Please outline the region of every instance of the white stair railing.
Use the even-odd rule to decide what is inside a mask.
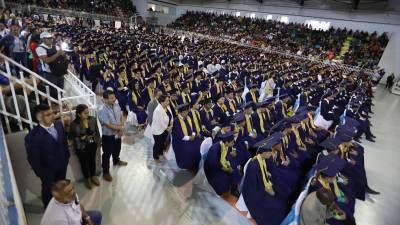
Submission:
[[[64,90],[60,88],[41,76],[16,62],[12,59],[0,53],[0,75],[4,76],[10,80],[9,85],[0,87],[0,113],[4,117],[5,127],[8,133],[12,132],[10,122],[16,124],[19,130],[24,130],[23,122],[31,128],[36,124],[33,119],[32,111],[32,107],[43,102],[47,102],[54,109],[58,109],[62,122],[65,115],[73,112],[73,106],[79,103],[85,103],[95,114],[96,104],[96,94],[87,87],[70,71],[65,76],[65,86]],[[19,70],[19,76],[15,76],[11,71]],[[57,97],[52,97],[49,93],[57,93]]]

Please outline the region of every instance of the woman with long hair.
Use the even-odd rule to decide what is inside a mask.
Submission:
[[[83,104],[79,104],[76,108],[76,117],[72,123],[70,127],[70,137],[73,142],[74,148],[77,156],[80,162],[83,175],[85,179],[85,186],[90,190],[93,186],[93,185],[97,186],[101,185],[98,179],[95,175],[96,169],[96,155],[97,149],[100,143],[100,137],[98,128],[96,118],[89,115],[89,109],[87,105]]]

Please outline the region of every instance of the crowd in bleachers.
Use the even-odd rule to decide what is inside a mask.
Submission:
[[[239,17],[232,15],[225,14],[225,15],[210,13],[188,11],[170,25],[175,28],[216,36],[220,36],[234,40],[254,45],[267,47],[284,52],[307,56],[312,56],[323,59],[333,59],[339,56],[343,45],[348,37],[351,37],[350,48],[343,56],[343,62],[346,64],[368,68],[375,68],[377,65],[389,40],[386,32],[380,35],[375,32],[373,33],[345,28],[334,28],[332,27],[325,31],[312,29],[312,27],[304,24],[291,22],[287,24],[282,22],[260,18]]]
[[[374,140],[369,119],[372,112],[373,84],[369,75],[362,72],[345,73],[342,69],[336,69],[303,59],[295,59],[278,53],[266,53],[260,50],[219,41],[184,37],[172,33],[152,32],[144,26],[133,29],[123,26],[119,29],[105,25],[94,30],[78,21],[68,21],[64,19],[46,21],[41,16],[22,18],[23,23],[16,32],[27,31],[29,21],[30,30],[38,30],[39,43],[49,42],[54,46],[66,42],[68,51],[58,54],[66,55],[77,76],[92,83],[93,91],[100,83],[105,103],[99,112],[99,117],[102,127],[103,163],[103,178],[107,181],[113,180],[109,172],[109,160],[112,155],[114,166],[127,165],[118,158],[124,128],[122,114],[134,116],[141,127],[149,127],[156,142],[161,141],[162,145],[155,147],[153,156],[156,163],[162,163],[170,146],[178,167],[197,173],[203,159],[205,176],[214,191],[223,197],[231,195],[242,196],[248,211],[259,225],[278,225],[285,218],[306,181],[306,174],[315,163],[317,172],[311,184],[310,190],[324,189],[335,198],[329,209],[336,215],[328,220],[333,224],[355,224],[354,217],[355,199],[365,200],[365,193],[375,193],[368,185],[364,164],[364,149],[359,143],[363,134],[369,142]],[[39,132],[41,126],[47,129],[49,140],[60,138],[61,125],[52,126],[53,122],[48,116],[52,113],[50,108],[40,107],[34,113],[42,124],[26,140],[28,155],[34,156],[40,149],[40,141],[32,139],[40,134],[47,134],[45,130]],[[45,180],[44,205],[50,204],[49,183],[64,178],[69,155],[61,155],[60,161],[51,160],[58,172],[49,180]],[[88,133],[82,140],[87,139],[86,145],[93,149],[90,144],[99,143],[97,134],[91,131],[87,108],[83,106],[78,112],[77,123],[86,119],[86,128],[78,128]],[[38,176],[47,178],[46,171],[36,158],[31,158],[30,163]],[[93,178],[93,165],[86,167],[86,186],[91,187],[98,184],[98,180]],[[161,126],[159,117],[150,124],[148,118],[152,110],[165,116],[165,126]],[[200,145],[207,139],[213,142],[206,156],[201,156]],[[42,76],[44,71],[40,69],[45,63],[42,57],[38,72]],[[149,109],[154,102],[156,109]],[[253,32],[256,27],[247,27]],[[317,154],[321,155],[316,164]],[[81,146],[81,141],[74,146]],[[284,24],[275,23],[278,27]]]
[[[35,4],[39,6],[50,8],[60,9],[75,10],[91,13],[102,14],[114,16],[120,16],[127,17],[135,15],[136,9],[132,4],[131,0],[37,0]],[[25,0],[21,1],[16,1],[21,3],[34,4],[34,1],[30,0]]]

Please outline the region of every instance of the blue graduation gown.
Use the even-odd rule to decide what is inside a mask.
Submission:
[[[258,225],[278,225],[282,222],[286,215],[286,210],[285,197],[279,194],[280,186],[273,182],[273,188],[275,192],[275,196],[272,196],[265,191],[261,170],[259,164],[257,160],[252,160],[248,165],[244,179],[242,189],[242,194],[247,207],[252,217],[254,218]],[[273,178],[275,175],[270,172]]]
[[[201,158],[200,150],[201,140],[200,138],[196,138],[192,141],[186,141],[182,140],[184,136],[180,123],[178,118],[174,120],[172,135],[172,144],[175,154],[177,164],[179,168],[184,169],[197,169]],[[192,134],[192,131],[186,119],[185,121],[188,132],[188,136]]]
[[[132,94],[136,94],[128,91],[128,106],[130,110],[131,111],[132,111],[136,114],[137,118],[139,124],[143,124],[145,123],[147,118],[147,114],[144,108],[144,106],[142,98],[138,95],[136,93],[137,98],[137,103],[135,103],[132,99]],[[139,108],[140,107],[142,108]]]
[[[243,129],[240,129],[237,137],[235,141],[235,143],[234,147],[236,148],[238,157],[239,163],[241,166],[243,169],[248,160],[249,159],[251,158],[251,154],[247,147],[245,142],[244,131]]]
[[[228,119],[228,115],[226,114],[227,110],[225,111],[217,104],[215,104],[215,106],[213,108],[214,113],[216,118],[216,120],[218,123],[222,123]]]
[[[254,112],[252,115],[253,128],[256,130],[257,134],[257,139],[266,138],[268,136],[268,132],[267,123],[266,119],[260,117],[257,112]],[[264,132],[262,132],[261,123],[262,120],[263,122],[263,126]],[[261,115],[264,114],[263,112]],[[265,116],[267,117],[266,114]]]
[[[231,155],[233,149],[228,147],[228,151],[226,159],[230,162],[231,167],[234,171],[231,173],[224,171],[220,162],[221,153],[221,149],[220,142],[217,142],[212,145],[209,151],[205,160],[204,167],[205,174],[208,181],[215,191],[216,193],[220,195],[226,192],[230,191],[231,188],[235,188],[239,183],[241,179],[240,172],[238,168],[238,164],[237,155],[235,157]]]
[[[215,114],[210,112],[207,113],[203,108],[200,112],[201,122],[202,120],[202,125],[204,125],[206,130],[209,132],[212,132],[212,129],[216,126],[211,124],[213,123],[211,123],[213,120],[216,121],[215,118]]]

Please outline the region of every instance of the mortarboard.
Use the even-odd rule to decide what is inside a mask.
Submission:
[[[233,122],[236,123],[240,123],[244,121],[245,120],[245,116],[244,113],[239,113],[235,115],[233,119]]]
[[[342,170],[346,163],[346,161],[342,159],[338,156],[334,154],[330,154],[328,155],[321,155],[318,160],[316,168],[317,171],[329,177],[333,177]]]
[[[234,140],[234,133],[235,132],[231,131],[229,132],[228,132],[224,134],[220,134],[219,137],[220,139],[221,137],[221,140],[225,142],[229,142]]]
[[[337,149],[338,145],[337,147],[337,141],[335,139],[331,138],[327,138],[327,139],[320,143],[319,145],[325,148],[326,150],[331,151]]]
[[[260,153],[268,151],[272,149],[272,147],[276,145],[281,143],[282,135],[282,133],[280,132],[275,132],[270,136],[263,140],[258,148],[258,152]]]
[[[177,106],[178,112],[182,112],[187,111],[189,107],[189,103],[184,103],[186,104],[181,104]]]
[[[253,104],[255,104],[251,101],[247,102],[246,102],[243,108],[245,109],[252,108],[253,108]]]

